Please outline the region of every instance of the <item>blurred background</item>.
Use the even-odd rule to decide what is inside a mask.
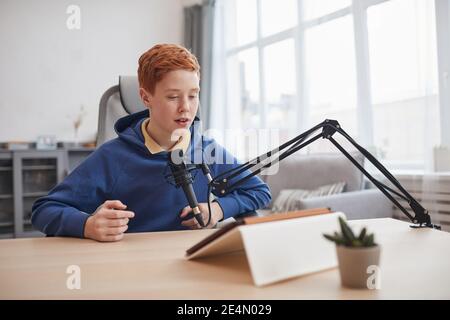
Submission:
[[[230,143],[229,150],[246,158],[260,154],[327,119],[336,119],[349,134],[407,183],[418,183],[420,195],[431,195],[429,201],[440,218],[449,223],[450,203],[450,22],[450,4],[448,0],[139,0],[83,0],[75,1],[53,0],[0,0],[0,141],[3,152],[0,158],[0,208],[6,217],[21,209],[27,222],[30,204],[61,179],[98,146],[101,98],[108,89],[118,85],[120,75],[136,76],[138,57],[156,43],[177,43],[185,46],[198,56],[202,68],[201,116],[205,130],[239,132],[238,137],[250,130],[274,130],[278,139],[258,139],[256,143]],[[301,151],[306,154],[337,152],[329,142],[322,141]],[[3,228],[14,228],[14,223],[3,217]],[[45,158],[44,150],[56,152],[54,156]],[[227,144],[223,134],[220,142]],[[14,163],[22,166],[14,170]]]
[[[436,148],[450,145],[449,112],[448,71],[449,61],[449,6],[447,0],[280,0],[227,0],[205,1],[170,0],[92,1],[20,0],[16,1],[0,0],[1,71],[0,76],[0,141],[35,141],[41,135],[54,135],[58,141],[96,141],[99,101],[105,90],[118,83],[118,75],[135,75],[140,54],[157,43],[182,43],[198,55],[202,63],[202,104],[207,128],[274,128],[280,130],[281,140],[299,133],[328,118],[337,119],[351,136],[374,152],[392,168],[434,170]]]

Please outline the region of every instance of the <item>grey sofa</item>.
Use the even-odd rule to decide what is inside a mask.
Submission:
[[[360,170],[357,168],[344,156],[340,154],[316,154],[314,155],[293,155],[280,162],[278,172],[271,175],[262,175],[261,177],[269,186],[271,190],[273,203],[282,189],[301,189],[312,190],[324,185],[345,181],[346,185],[343,193],[327,196],[309,198],[302,200],[300,209],[327,207],[334,211],[340,211],[344,212],[349,220],[356,219],[363,219],[387,217],[392,217],[393,211],[392,203],[377,189],[368,189],[369,184]],[[364,156],[359,155],[353,155],[359,164],[364,164]],[[263,210],[257,211],[261,215],[265,215],[270,214],[270,207],[269,210]]]

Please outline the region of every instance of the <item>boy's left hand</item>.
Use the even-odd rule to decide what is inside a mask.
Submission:
[[[211,220],[209,225],[205,226],[205,228],[213,228],[217,223],[219,221],[223,219],[223,212],[220,206],[217,202],[212,202],[211,205],[212,214],[211,215]],[[200,229],[201,227],[195,218],[182,221],[182,225],[190,228],[191,229]],[[199,206],[205,225],[208,221],[209,216],[208,213],[208,203],[199,203]],[[192,209],[188,206],[181,211],[180,218],[182,219],[186,217]]]

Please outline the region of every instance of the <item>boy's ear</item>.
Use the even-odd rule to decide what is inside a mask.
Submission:
[[[139,92],[141,99],[145,105],[149,108],[150,108],[151,102],[151,96],[144,88],[140,87],[139,90]]]

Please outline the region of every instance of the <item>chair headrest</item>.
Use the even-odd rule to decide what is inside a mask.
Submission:
[[[120,98],[123,106],[126,112],[130,114],[138,112],[146,109],[146,107],[143,103],[140,97],[139,92],[139,85],[138,81],[137,76],[119,76],[119,82]]]

